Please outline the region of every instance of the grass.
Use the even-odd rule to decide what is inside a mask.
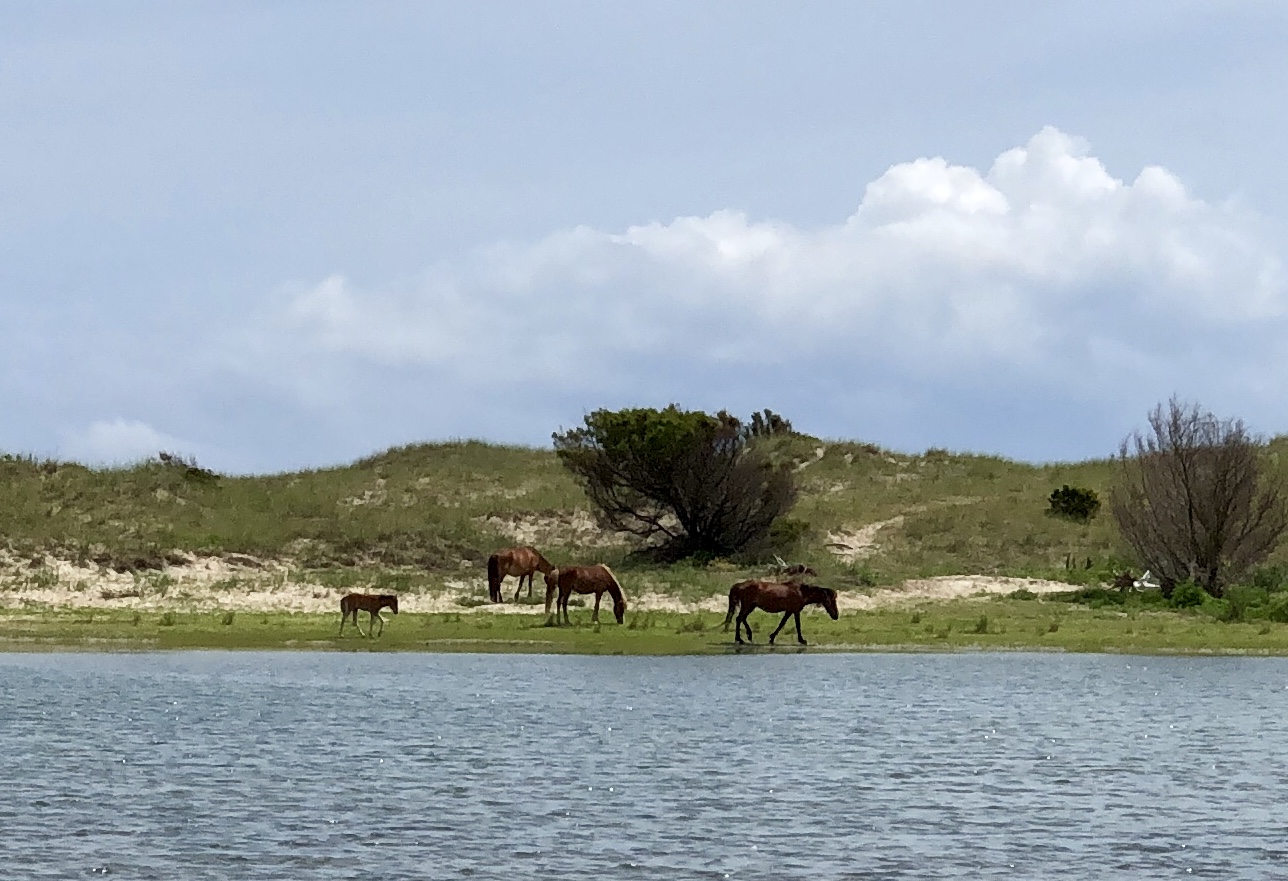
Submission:
[[[488,554],[515,542],[506,525],[525,523],[534,542],[555,563],[599,561],[612,565],[630,593],[654,592],[691,602],[725,592],[733,581],[765,572],[765,558],[718,559],[659,566],[630,557],[626,544],[589,544],[570,524],[590,509],[585,496],[549,450],[460,442],[402,446],[345,466],[273,475],[229,477],[159,460],[103,470],[12,455],[0,455],[0,553],[32,564],[0,572],[0,592],[56,585],[59,576],[44,563],[47,555],[133,575],[133,583],[92,590],[173,604],[172,612],[0,610],[0,641],[13,646],[103,644],[130,647],[284,647],[291,645],[370,650],[549,645],[556,651],[662,652],[725,651],[731,642],[714,614],[631,614],[624,628],[540,628],[540,615],[475,615],[467,610],[486,596],[481,590],[458,601],[465,615],[400,616],[379,644],[334,640],[332,616],[183,612],[181,589],[160,567],[196,554],[238,559],[248,567],[217,588],[240,591],[249,581],[287,578],[329,589],[419,594],[465,579],[479,580]],[[1001,601],[928,604],[915,610],[875,612],[807,624],[807,634],[824,646],[1176,651],[1221,649],[1282,652],[1288,611],[1288,549],[1283,548],[1223,601],[1185,613],[1096,590],[1133,562],[1106,512],[1083,524],[1047,514],[1050,491],[1066,484],[1093,490],[1107,500],[1114,473],[1112,460],[1033,465],[982,455],[895,452],[860,443],[794,436],[770,439],[772,456],[795,464],[800,493],[776,553],[819,570],[818,582],[846,591],[868,592],[912,578],[964,574],[1051,578],[1088,589],[1065,603],[1023,594]],[[831,551],[832,535],[887,521],[869,555],[850,563]],[[1270,460],[1288,465],[1288,437],[1273,441]],[[257,560],[279,564],[256,574]]]
[[[765,641],[779,617],[753,614],[756,644],[739,650],[718,613],[629,613],[625,625],[590,623],[587,611],[574,612],[571,626],[547,626],[542,614],[412,613],[390,616],[382,638],[339,637],[337,614],[190,612],[141,613],[130,610],[0,609],[0,650],[23,651],[59,649],[132,650],[171,649],[307,649],[350,651],[420,651],[537,652],[632,655],[717,654],[735,651],[771,651]],[[1047,650],[1078,652],[1170,653],[1198,654],[1233,653],[1288,655],[1288,624],[1266,621],[1224,622],[1202,613],[1139,609],[1124,611],[1045,600],[992,599],[932,603],[916,609],[891,609],[843,615],[836,623],[817,613],[807,613],[801,621],[812,651]],[[790,621],[773,651],[798,651]]]

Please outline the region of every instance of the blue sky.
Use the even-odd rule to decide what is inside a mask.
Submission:
[[[1155,404],[1175,394],[1269,434],[1288,432],[1287,116],[1288,7],[1274,1],[1129,3],[342,3],[4,4],[0,15],[0,449],[110,464],[173,450],[220,470],[257,472],[340,463],[399,443],[467,437],[538,446],[597,407],[680,405],[745,414],[769,406],[809,433],[917,451],[933,446],[1046,462],[1109,455]]]

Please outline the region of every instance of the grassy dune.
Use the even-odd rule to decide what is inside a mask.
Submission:
[[[202,554],[239,553],[265,558],[288,558],[303,567],[326,570],[360,567],[411,567],[427,572],[448,573],[483,563],[492,550],[511,541],[503,523],[536,523],[535,539],[552,560],[602,559],[629,566],[624,545],[579,542],[577,530],[561,527],[589,513],[585,497],[549,451],[467,442],[406,446],[338,468],[254,477],[209,476],[182,466],[151,462],[124,469],[96,469],[11,456],[0,460],[0,540],[19,556],[45,552],[116,568],[153,569],[176,549]],[[1066,560],[1103,572],[1122,561],[1110,521],[1102,516],[1086,527],[1046,516],[1047,495],[1064,482],[1105,491],[1111,466],[1104,461],[1039,467],[986,456],[890,453],[868,445],[795,437],[777,442],[776,455],[797,465],[802,495],[790,518],[801,538],[783,552],[851,581],[891,583],[910,577],[965,572],[1047,576],[1066,573]],[[902,518],[880,532],[879,548],[858,567],[833,565],[828,533]]]
[[[478,581],[491,551],[521,541],[537,544],[555,563],[600,560],[613,565],[631,593],[647,591],[690,602],[709,598],[746,574],[765,572],[765,559],[710,560],[662,567],[632,558],[629,545],[595,528],[584,495],[549,451],[462,442],[401,447],[342,467],[266,476],[228,477],[170,461],[103,470],[18,456],[0,456],[0,564],[0,636],[0,644],[9,649],[45,645],[145,647],[321,647],[353,650],[454,649],[652,653],[728,651],[732,642],[711,613],[638,613],[626,626],[545,628],[540,615],[402,614],[378,642],[334,638],[335,614],[223,613],[137,609],[70,610],[4,602],[4,594],[54,576],[42,560],[68,560],[165,597],[167,577],[159,567],[198,555],[276,565],[274,578],[310,583],[325,591],[356,589],[430,595],[448,584]],[[1047,515],[1048,496],[1063,483],[1093,489],[1107,502],[1114,464],[1109,460],[1036,466],[989,456],[891,452],[866,444],[795,437],[771,439],[772,455],[796,468],[801,495],[783,530],[782,557],[817,568],[819,581],[844,591],[871,593],[913,578],[966,574],[1043,578],[1081,586],[1100,585],[1133,563],[1105,510],[1086,525]],[[1287,596],[1288,555],[1281,547],[1244,599],[1180,612],[1144,600],[1071,603],[1047,597],[941,602],[845,615],[839,623],[811,614],[805,632],[819,646],[1052,648],[1068,650],[1199,651],[1215,648],[1288,653],[1288,628],[1262,613]],[[1288,439],[1271,446],[1271,462],[1288,466]],[[479,593],[456,600],[466,612]]]

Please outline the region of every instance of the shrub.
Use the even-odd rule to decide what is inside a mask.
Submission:
[[[648,545],[663,546],[675,559],[699,553],[724,557],[766,540],[775,521],[787,512],[795,501],[796,490],[791,468],[770,461],[739,420],[723,412],[714,416],[698,411],[684,411],[673,405],[661,410],[642,408],[617,411],[599,410],[584,417],[584,426],[552,435],[558,459],[582,485],[606,526],[632,534]]]
[[[1102,503],[1093,490],[1066,485],[1051,492],[1049,499],[1049,513],[1079,522],[1088,522],[1098,511]]]
[[[1177,585],[1173,591],[1169,603],[1175,608],[1196,608],[1203,605],[1207,596],[1206,592],[1195,583],[1187,581]]]
[[[1268,608],[1265,617],[1272,621],[1279,623],[1288,623],[1288,597],[1281,597],[1272,602]]]
[[[1111,497],[1113,514],[1124,539],[1166,588],[1192,579],[1214,597],[1221,597],[1226,586],[1268,557],[1288,529],[1288,496],[1281,478],[1263,465],[1264,442],[1250,434],[1240,420],[1224,420],[1173,398],[1165,411],[1161,404],[1149,415],[1150,433],[1135,432],[1120,446],[1118,478]]]

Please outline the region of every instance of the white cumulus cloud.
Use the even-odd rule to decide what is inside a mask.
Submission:
[[[283,381],[307,381],[290,363],[355,363],[388,370],[421,370],[446,386],[499,398],[546,388],[596,395],[748,400],[773,391],[790,406],[792,391],[865,399],[933,399],[974,387],[1001,401],[1011,387],[1024,394],[1130,409],[1176,392],[1225,393],[1213,367],[1220,363],[1230,389],[1259,369],[1252,352],[1279,351],[1288,300],[1283,263],[1250,215],[1196,197],[1167,169],[1147,166],[1129,181],[1113,176],[1083,141],[1048,126],[982,171],[935,157],[898,164],[868,184],[853,215],[816,228],[801,228],[728,210],[614,231],[573,228],[531,243],[495,245],[396,286],[358,286],[336,275],[289,294],[263,325],[285,354]]]

